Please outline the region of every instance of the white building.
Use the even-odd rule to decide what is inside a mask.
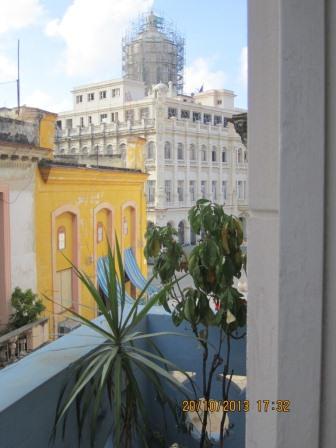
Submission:
[[[234,92],[227,90],[211,90],[191,96],[177,94],[171,82],[167,85],[159,83],[146,93],[143,81],[125,79],[102,82],[78,87],[73,90],[73,111],[59,113],[55,156],[83,163],[106,165],[124,165],[127,148],[127,139],[131,136],[140,136],[147,139],[145,159],[145,165],[149,175],[147,185],[148,219],[160,225],[170,223],[179,230],[180,238],[184,243],[194,242],[194,237],[190,232],[187,219],[187,212],[198,198],[205,197],[225,205],[226,212],[234,214],[244,219],[247,212],[247,151],[229,118],[242,111],[234,107]]]

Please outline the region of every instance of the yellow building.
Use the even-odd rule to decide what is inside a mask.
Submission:
[[[52,147],[54,139],[56,115],[39,109],[22,107],[18,115],[16,110],[0,109],[0,256],[3,261],[0,265],[0,325],[6,326],[11,310],[10,301],[12,292],[17,285],[23,289],[30,288],[41,297],[48,296],[52,301],[45,300],[46,310],[45,315],[50,318],[49,322],[51,334],[58,333],[58,324],[68,317],[62,307],[70,307],[90,318],[96,317],[96,311],[93,301],[74,273],[69,260],[89,275],[96,282],[96,263],[99,257],[107,255],[108,239],[114,247],[116,234],[122,250],[132,247],[137,262],[143,274],[147,273],[143,252],[146,223],[146,210],[144,186],[147,176],[143,171],[143,153],[145,140],[141,138],[128,141],[127,168],[88,167],[53,161]],[[128,284],[128,292],[135,296],[135,290]]]
[[[116,234],[122,250],[132,248],[139,266],[143,273],[146,274],[146,265],[143,252],[146,223],[146,208],[143,184],[148,176],[140,171],[118,168],[89,168],[48,161],[39,164],[36,186],[36,244],[37,284],[39,293],[51,297],[55,303],[47,302],[48,315],[53,316],[54,325],[58,323],[65,317],[61,306],[70,307],[89,318],[93,318],[96,314],[93,300],[78,279],[68,260],[91,276],[92,280],[96,282],[96,262],[99,257],[107,255],[108,239],[114,247]]]

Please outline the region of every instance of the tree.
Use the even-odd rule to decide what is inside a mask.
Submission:
[[[200,342],[203,348],[202,359],[202,381],[203,397],[207,402],[211,397],[212,383],[216,372],[222,368],[222,400],[228,400],[233,371],[230,367],[231,339],[243,338],[246,334],[239,335],[238,330],[246,326],[246,300],[234,285],[234,278],[240,279],[242,270],[246,268],[246,256],[242,253],[243,231],[239,219],[224,212],[223,207],[201,198],[189,212],[188,217],[192,231],[203,237],[188,257],[176,239],[177,231],[170,227],[153,226],[147,229],[145,253],[146,257],[155,257],[153,273],[160,278],[165,288],[166,294],[161,295],[160,302],[167,311],[171,312],[174,324],[178,326],[185,320],[189,323],[195,336]],[[205,407],[202,418],[202,430],[200,448],[211,446],[207,431],[208,419],[208,409]],[[212,325],[218,329],[218,348],[210,360],[209,358],[209,329]],[[182,290],[175,273],[183,271],[190,274],[193,285]],[[226,414],[224,407],[220,428],[220,446],[224,447],[224,429]],[[224,340],[226,344],[226,360],[221,356]],[[169,304],[172,300],[176,303],[173,308]]]

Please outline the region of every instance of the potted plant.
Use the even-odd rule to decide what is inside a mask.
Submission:
[[[11,316],[8,327],[8,331],[14,330],[32,322],[36,321],[45,308],[43,304],[41,299],[39,299],[37,295],[33,293],[31,289],[27,289],[26,291],[21,290],[21,288],[17,287],[13,291],[11,298],[11,304],[15,311]]]
[[[161,405],[173,412],[177,425],[183,425],[183,419],[179,414],[176,402],[165,389],[164,382],[186,395],[190,397],[190,390],[177,381],[170,371],[180,369],[161,354],[153,341],[153,337],[163,337],[171,333],[166,332],[151,334],[144,333],[137,328],[151,309],[165,294],[165,288],[155,296],[151,297],[143,307],[139,307],[136,299],[130,308],[126,306],[125,293],[125,274],[119,246],[117,240],[115,254],[109,248],[104,269],[108,288],[108,296],[103,298],[89,276],[74,266],[73,267],[80,280],[90,293],[96,304],[98,310],[105,318],[106,324],[104,328],[89,320],[72,310],[68,309],[75,319],[103,338],[104,342],[95,350],[79,361],[76,367],[76,377],[74,385],[70,385],[63,395],[57,408],[55,429],[53,435],[55,437],[57,427],[65,419],[70,408],[76,404],[78,415],[79,433],[81,434],[85,425],[90,424],[93,444],[95,436],[99,411],[107,394],[113,413],[113,419],[111,423],[113,443],[114,447],[130,448],[134,446],[135,440],[139,440],[144,447],[150,447],[150,441],[153,436],[149,422],[144,393],[139,384],[136,371],[141,372],[152,386]],[[151,350],[142,347],[138,344],[145,341],[149,342]],[[139,298],[145,294],[149,281]]]

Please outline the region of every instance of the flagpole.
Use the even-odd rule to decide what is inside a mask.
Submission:
[[[19,116],[20,110],[20,41],[18,38],[17,49],[17,113]]]

